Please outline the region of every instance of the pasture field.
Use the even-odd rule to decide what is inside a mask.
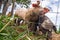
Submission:
[[[10,20],[11,17],[4,16],[0,15],[0,40],[45,40],[46,37],[45,35],[35,35],[31,32],[28,31],[28,27],[27,27],[27,24],[23,24],[23,25],[17,26],[17,25],[14,25],[15,23],[14,23],[14,20]],[[57,35],[57,36],[60,35],[59,33],[60,33],[60,31],[57,31],[57,34],[53,34],[53,37]],[[55,40],[54,38],[53,40]],[[58,40],[60,40],[59,38]],[[60,36],[59,37],[60,37]]]

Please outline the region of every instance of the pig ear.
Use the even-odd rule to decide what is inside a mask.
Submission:
[[[46,13],[50,11],[48,8],[44,8],[43,12],[44,10],[44,13]]]
[[[38,7],[38,5],[36,4],[32,4],[33,7]]]
[[[49,11],[51,11],[47,8],[44,8],[44,10]]]

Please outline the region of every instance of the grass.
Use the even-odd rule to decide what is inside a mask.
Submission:
[[[27,25],[16,26],[12,26],[14,25],[14,22],[12,20],[8,25],[6,24],[10,21],[10,17],[4,16],[0,16],[0,31],[1,31],[0,34],[0,40],[41,40],[39,39],[45,40],[45,37],[43,35],[39,36],[34,35],[33,33],[28,31],[27,26]],[[58,32],[59,34],[60,32],[60,31]],[[4,27],[5,26],[7,27]],[[2,32],[1,30],[2,29]]]

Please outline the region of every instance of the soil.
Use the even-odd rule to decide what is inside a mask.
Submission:
[[[52,40],[60,40],[60,34],[52,33]]]

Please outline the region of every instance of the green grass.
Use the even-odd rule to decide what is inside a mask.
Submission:
[[[37,40],[41,39],[44,40],[45,38],[43,35],[39,36],[35,36],[33,33],[28,31],[27,26],[27,25],[15,26],[13,26],[14,24],[13,20],[12,22],[3,29],[0,33],[0,40]],[[10,17],[4,16],[0,16],[0,30],[10,21]],[[60,33],[60,31],[57,32]]]

